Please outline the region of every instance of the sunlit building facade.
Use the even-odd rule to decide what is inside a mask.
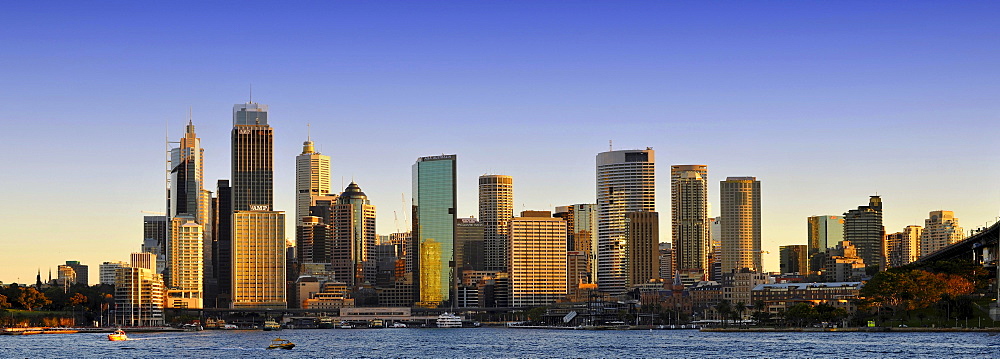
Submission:
[[[920,252],[920,239],[923,229],[921,226],[911,225],[904,228],[903,232],[898,232],[887,235],[886,239],[888,267],[892,268],[905,265],[917,260]]]
[[[628,212],[626,216],[627,242],[626,254],[627,260],[627,286],[630,287],[647,283],[651,280],[659,279],[659,218],[657,212]]]
[[[597,277],[598,290],[607,293],[617,294],[625,292],[627,280],[627,252],[626,212],[655,211],[655,152],[650,148],[643,150],[619,150],[599,153],[596,158],[597,208],[597,221],[598,237],[597,260],[598,264]]]
[[[729,177],[721,183],[720,193],[721,207],[721,269],[723,273],[727,273],[746,268],[754,272],[761,272],[762,268],[761,257],[761,237],[760,182],[754,177]]]
[[[204,288],[203,243],[204,226],[198,223],[193,215],[185,214],[180,214],[171,219],[170,235],[168,252],[170,273],[169,280],[166,284],[167,290],[167,297],[165,302],[166,308],[184,308],[199,309],[203,308]]]
[[[920,237],[920,256],[924,256],[955,243],[964,239],[964,229],[960,227],[958,218],[953,217],[955,212],[951,211],[940,210],[929,212],[929,218],[925,220],[925,224],[924,229]]]
[[[151,268],[155,258],[150,258],[153,254],[143,253],[147,256],[138,256],[145,263],[133,263],[129,266],[124,266],[116,270],[115,289],[115,323],[120,326],[127,327],[150,326],[164,326],[164,286],[162,275],[158,274]],[[135,252],[132,258],[137,258]]]
[[[301,154],[296,157],[296,225],[302,225],[302,217],[310,215],[309,210],[313,196],[327,196],[331,194],[330,171],[330,157],[322,154],[316,151],[313,141],[308,140],[303,143],[303,150]]]
[[[484,231],[484,248],[485,270],[502,272],[508,270],[508,254],[509,250],[508,225],[513,215],[514,204],[513,199],[513,177],[504,175],[484,175],[479,177],[479,215]]]
[[[706,165],[672,165],[671,170],[671,219],[673,251],[678,271],[707,273],[709,268],[708,260],[711,249],[709,234],[710,229],[708,207],[708,170]]]
[[[451,284],[454,277],[450,264],[453,260],[453,254],[456,216],[456,155],[441,155],[419,158],[412,168],[413,172],[413,216],[412,243],[416,247],[413,270],[417,279],[417,291],[416,295],[417,305],[427,307],[437,307],[451,298]]]
[[[281,309],[286,307],[286,273],[285,269],[286,257],[284,234],[285,217],[283,212],[265,211],[235,211],[233,218],[234,234],[233,238],[232,269],[233,278],[231,291],[232,295],[231,308]]]
[[[567,224],[563,219],[551,217],[551,211],[525,211],[518,217],[513,218],[510,222],[509,232],[510,244],[510,304],[514,307],[532,307],[548,305],[565,296],[567,292],[567,257],[566,252]]]

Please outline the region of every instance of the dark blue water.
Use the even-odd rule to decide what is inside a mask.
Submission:
[[[0,358],[222,358],[245,357],[267,358],[388,357],[545,357],[604,358],[627,357],[776,358],[944,358],[956,357],[1000,358],[1000,337],[980,333],[704,333],[692,330],[628,331],[541,330],[494,328],[468,328],[464,329],[316,329],[284,330],[277,332],[247,331],[211,331],[180,333],[140,333],[128,334],[133,340],[122,342],[108,342],[105,334],[68,334],[13,336],[0,336]],[[263,349],[276,337],[292,340],[298,347],[289,351]]]

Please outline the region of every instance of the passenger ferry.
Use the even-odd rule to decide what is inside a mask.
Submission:
[[[438,328],[462,328],[462,317],[446,312],[438,316],[436,323]]]

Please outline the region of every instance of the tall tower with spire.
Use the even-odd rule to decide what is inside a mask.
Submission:
[[[186,308],[202,308],[204,289],[203,284],[206,260],[211,264],[211,258],[204,255],[206,244],[210,246],[211,240],[205,236],[208,231],[211,193],[203,188],[204,158],[204,151],[196,134],[194,124],[190,118],[183,135],[179,142],[179,146],[171,150],[170,192],[168,210],[168,224],[184,223],[183,227],[176,225],[168,226],[167,241],[163,253],[166,253],[166,266],[164,273],[167,280],[168,294],[175,298],[182,298],[176,305]],[[167,301],[167,307],[174,307],[175,301]]]

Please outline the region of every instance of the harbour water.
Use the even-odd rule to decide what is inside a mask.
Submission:
[[[232,358],[236,357],[281,358],[437,357],[450,358],[481,357],[549,357],[598,358],[629,357],[772,358],[920,358],[925,357],[1000,358],[1000,336],[987,333],[848,333],[826,332],[790,333],[705,333],[694,330],[619,331],[547,330],[494,328],[431,329],[305,329],[270,332],[256,331],[215,331],[129,334],[131,341],[109,342],[104,334],[87,333],[19,336],[0,336],[0,358]],[[298,345],[292,350],[264,350],[274,337],[286,338]]]

